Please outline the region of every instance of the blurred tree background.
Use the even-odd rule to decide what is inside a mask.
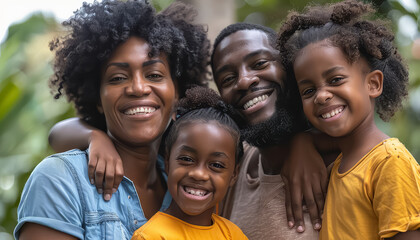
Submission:
[[[72,107],[63,98],[57,101],[53,99],[48,87],[48,79],[52,73],[51,62],[53,57],[48,47],[48,42],[63,31],[56,19],[37,14],[32,16],[25,21],[11,26],[8,30],[8,34],[0,46],[0,227],[0,239],[13,239],[11,234],[16,224],[16,212],[21,191],[32,169],[45,157],[53,153],[48,144],[47,138],[49,130],[56,122],[76,115]],[[380,10],[381,15],[391,20],[393,28],[396,34],[396,41],[401,52],[406,60],[410,70],[410,95],[404,109],[397,114],[390,123],[377,122],[381,129],[390,135],[400,138],[416,158],[420,159],[420,31],[420,0],[386,0],[388,1],[372,1]],[[223,14],[227,16],[222,28],[233,21],[244,21],[262,24],[277,30],[290,9],[301,10],[310,1],[276,0],[222,0],[213,11],[198,7],[200,16],[208,16],[207,20],[202,23],[209,23],[209,35],[212,40],[222,27],[212,28],[212,22],[218,20],[219,16],[213,14]],[[173,0],[152,0],[157,9],[161,9],[169,5]],[[183,0],[197,6],[208,1],[190,0]],[[319,0],[315,3],[335,2]]]

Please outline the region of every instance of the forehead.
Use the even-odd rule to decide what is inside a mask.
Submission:
[[[142,38],[132,36],[134,37],[129,38],[124,42],[117,47],[112,53],[108,61],[115,61],[119,59],[124,59],[136,61],[141,61],[148,60],[152,58],[159,59],[167,63],[167,58],[165,53],[161,52],[158,55],[151,57],[150,52],[151,48],[147,41]]]
[[[207,121],[195,120],[191,120],[180,126],[177,138],[174,145],[179,144],[183,144],[184,142],[200,148],[212,149],[216,149],[223,150],[223,152],[228,151],[235,148],[236,143],[235,139],[227,128],[221,124],[217,121],[213,120]],[[203,136],[207,136],[204,139]],[[211,141],[207,140],[211,138]]]
[[[221,57],[228,57],[232,54],[248,54],[246,53],[262,50],[267,50],[277,52],[271,45],[268,37],[266,33],[262,31],[258,30],[241,30],[231,34],[223,39],[219,44],[215,50],[213,63],[214,67],[220,64]]]
[[[326,67],[332,65],[351,65],[346,56],[343,52],[339,47],[334,46],[326,40],[312,43],[304,47],[296,56],[294,64],[294,68],[303,67],[307,71],[315,70],[321,67]],[[306,71],[296,72],[296,74],[302,73]]]

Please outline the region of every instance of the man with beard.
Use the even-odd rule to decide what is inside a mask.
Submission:
[[[234,106],[243,116],[245,121],[242,125],[242,134],[245,141],[251,145],[245,144],[245,152],[237,183],[229,192],[221,210],[222,215],[237,224],[250,239],[318,239],[318,231],[320,227],[320,219],[312,218],[313,228],[308,226],[311,221],[308,214],[304,214],[304,221],[295,218],[298,234],[293,228],[293,222],[287,222],[285,202],[286,198],[282,176],[280,175],[282,168],[290,154],[291,140],[294,135],[307,127],[301,112],[300,99],[292,99],[288,93],[291,89],[284,82],[285,73],[278,58],[278,52],[275,48],[276,34],[272,29],[257,25],[245,23],[237,23],[224,28],[215,41],[211,62],[215,82],[224,101]],[[305,197],[306,201],[315,205],[315,200]],[[322,192],[320,183],[313,183],[318,187],[318,191]],[[292,210],[297,211],[301,208],[298,203]],[[311,215],[317,216],[318,212],[311,212]],[[316,205],[313,211],[318,211]],[[320,212],[323,206],[319,207]]]

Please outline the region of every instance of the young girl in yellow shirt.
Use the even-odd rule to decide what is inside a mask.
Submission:
[[[324,211],[320,239],[382,239],[386,238],[407,239],[420,239],[420,168],[418,163],[398,139],[389,137],[377,128],[374,119],[375,107],[382,120],[388,120],[401,107],[402,101],[407,95],[408,73],[393,43],[394,36],[381,21],[368,19],[374,11],[371,5],[354,0],[347,0],[333,5],[308,7],[304,13],[290,13],[280,32],[278,44],[286,71],[289,75],[288,83],[297,88],[296,93],[300,92],[301,100],[306,117],[314,127],[334,138],[342,152],[335,162],[331,174]]]
[[[134,233],[132,240],[151,239],[248,239],[237,226],[228,220],[215,214],[215,207],[224,197],[228,188],[235,183],[238,170],[238,162],[242,154],[242,145],[239,128],[229,114],[229,108],[222,101],[215,91],[202,87],[197,87],[186,91],[186,97],[180,100],[177,118],[166,137],[166,152],[165,165],[168,176],[168,187],[173,199],[171,204],[165,212],[158,212],[145,224]]]

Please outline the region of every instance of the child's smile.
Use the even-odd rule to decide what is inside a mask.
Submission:
[[[178,137],[172,146],[169,157],[166,162],[166,166],[168,174],[168,188],[173,198],[173,202],[167,212],[180,219],[196,225],[211,225],[211,215],[217,203],[221,201],[226,193],[228,187],[234,183],[236,143],[230,132],[216,122],[189,122],[180,128]]]
[[[185,196],[185,198],[191,200],[196,201],[194,200],[203,201],[212,197],[211,196],[212,192],[206,189],[202,186],[197,185],[195,186],[190,186],[184,185],[179,187],[181,187],[181,192],[183,192]]]
[[[366,79],[368,66],[362,58],[353,63],[349,62],[340,48],[332,46],[327,40],[307,45],[297,56],[294,64],[294,68],[296,79],[302,99],[303,108],[308,119],[315,127],[331,136],[340,137],[347,135],[358,129],[363,129],[367,118],[373,115],[374,102],[369,95],[369,83]]]

